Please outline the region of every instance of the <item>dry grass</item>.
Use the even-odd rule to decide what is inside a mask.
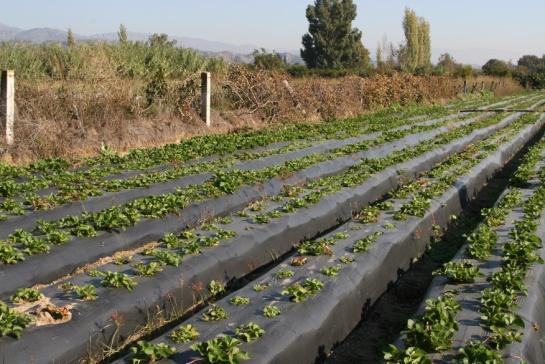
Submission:
[[[54,156],[70,158],[89,156],[97,153],[104,144],[117,151],[123,152],[133,148],[160,145],[207,133],[224,133],[242,129],[256,129],[276,123],[323,120],[348,117],[396,104],[443,102],[456,96],[462,88],[463,80],[444,77],[421,77],[404,74],[380,75],[370,78],[351,76],[334,79],[313,77],[307,78],[292,78],[285,73],[273,72],[257,72],[236,64],[225,74],[221,74],[214,79],[212,129],[206,129],[198,117],[199,94],[198,73],[179,79],[168,80],[165,94],[149,104],[145,91],[151,81],[110,76],[87,80],[60,80],[44,79],[32,81],[26,79],[18,80],[16,86],[17,117],[16,122],[16,143],[3,154],[4,161],[21,164],[40,158]],[[500,96],[522,90],[515,81],[507,79],[498,81],[488,77],[480,77],[468,80],[469,91],[479,92],[483,86],[488,90],[493,82],[497,85],[494,92]]]

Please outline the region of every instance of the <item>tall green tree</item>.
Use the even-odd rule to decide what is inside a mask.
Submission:
[[[352,0],[315,0],[314,4],[307,7],[306,16],[309,23],[309,32],[303,36],[301,56],[309,68],[355,68],[368,66],[370,62],[369,52],[362,43],[362,34],[360,30],[351,26],[357,15],[357,9]]]
[[[177,42],[174,38],[174,40],[169,40],[168,35],[164,33],[158,34],[159,33],[154,33],[148,38],[148,42],[151,47],[171,46],[175,46]]]
[[[505,77],[510,75],[511,71],[509,65],[505,62],[501,60],[495,59],[491,59],[485,63],[482,68],[483,73],[487,75],[494,76]]]
[[[69,28],[67,32],[67,46],[70,47],[71,47],[75,45],[75,38],[73,33],[71,29]]]
[[[405,36],[405,44],[399,49],[399,62],[401,66],[405,71],[413,73],[418,69],[428,68],[431,64],[431,47],[430,24],[423,18],[418,16],[413,10],[406,8],[402,24]]]
[[[124,24],[120,24],[118,34],[118,40],[120,44],[126,44],[128,40],[127,28],[126,28]]]

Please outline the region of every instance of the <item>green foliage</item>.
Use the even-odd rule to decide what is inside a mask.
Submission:
[[[280,279],[286,279],[292,277],[294,274],[295,273],[291,270],[287,268],[285,268],[280,270],[279,270],[276,275],[277,278]]]
[[[496,59],[491,59],[485,63],[482,68],[483,73],[490,76],[502,77],[506,77],[510,75],[511,71],[507,63],[503,61]]]
[[[297,282],[291,285],[285,289],[281,292],[282,295],[289,296],[292,302],[302,302],[317,294],[323,287],[325,285],[320,280],[311,278],[307,278],[303,283]]]
[[[14,264],[25,259],[22,252],[11,244],[0,240],[0,262],[7,264]]]
[[[277,70],[285,68],[287,64],[284,58],[279,54],[275,52],[269,53],[263,48],[260,50],[255,50],[252,54],[254,58],[254,65],[257,69],[272,70]]]
[[[139,276],[152,276],[163,270],[164,266],[161,262],[151,262],[147,264],[143,263],[138,263],[133,266],[136,272]]]
[[[32,321],[32,317],[26,314],[18,312],[12,309],[4,302],[0,301],[0,337],[7,336],[11,336],[15,338],[19,338],[24,330]]]
[[[195,340],[200,335],[196,328],[190,324],[189,324],[182,326],[176,330],[171,333],[170,338],[173,342],[180,344],[186,343]]]
[[[38,301],[42,296],[41,292],[35,289],[31,288],[21,288],[17,290],[17,291],[11,298],[12,302],[19,304],[24,303],[29,303]]]
[[[355,216],[356,220],[364,224],[373,223],[377,222],[381,210],[378,207],[374,206],[368,206],[364,208]]]
[[[69,47],[71,47],[75,46],[76,43],[74,35],[71,29],[69,28],[67,32],[67,38],[66,45]]]
[[[265,334],[265,331],[258,325],[252,322],[240,326],[235,329],[235,333],[238,338],[243,341],[249,343],[255,341]]]
[[[504,362],[500,354],[496,351],[487,346],[485,342],[479,341],[470,341],[460,349],[459,354],[459,359],[461,363],[466,364],[482,363],[483,364],[503,364]]]
[[[269,288],[269,284],[267,283],[256,283],[255,285],[254,283],[253,289],[254,291],[259,292],[263,291]]]
[[[263,315],[268,318],[272,318],[277,316],[281,314],[281,312],[279,308],[273,305],[268,305],[263,308]]]
[[[212,295],[213,296],[217,296],[221,294],[225,291],[225,285],[222,283],[218,281],[213,280],[209,282],[208,288],[209,290]]]
[[[65,47],[54,43],[34,44],[11,42],[5,42],[0,45],[0,68],[5,69],[14,69],[19,79],[26,79],[33,80],[40,79],[87,80],[94,79],[97,74],[113,74],[121,78],[142,79],[148,79],[150,75],[154,73],[157,64],[165,65],[165,74],[170,79],[182,79],[203,69],[221,73],[225,71],[226,65],[222,60],[203,56],[194,50],[177,47],[163,46],[150,46],[142,42],[113,43],[99,42],[95,43],[87,42],[78,43],[71,47]],[[98,62],[87,62],[90,59],[98,60]],[[51,167],[59,167],[58,164]]]
[[[367,252],[372,245],[379,237],[383,235],[383,233],[379,231],[371,234],[363,238],[358,240],[353,244],[352,248],[352,252],[355,253],[362,253]]]
[[[483,260],[490,256],[492,250],[496,243],[498,238],[497,233],[493,230],[487,225],[481,225],[476,231],[465,236],[468,246],[467,251],[470,256],[476,259]]]
[[[450,282],[455,284],[462,283],[473,283],[476,278],[483,275],[479,270],[479,268],[475,266],[469,261],[464,260],[456,262],[453,261],[445,263],[442,268],[437,270],[432,273],[435,275],[442,275],[447,277]]]
[[[395,345],[389,345],[388,349],[384,353],[383,357],[386,364],[431,364],[432,362],[428,357],[426,352],[419,348],[413,347],[409,347],[403,350],[399,350]]]
[[[204,310],[201,316],[203,321],[217,321],[226,319],[230,316],[229,315],[225,309],[223,307],[213,304],[208,307],[208,308]]]
[[[350,264],[354,262],[355,260],[355,258],[353,256],[349,255],[345,255],[341,257],[340,256],[339,260],[341,263],[346,264]]]
[[[407,347],[417,347],[427,352],[446,350],[451,347],[453,334],[458,330],[458,324],[456,320],[456,315],[461,309],[459,303],[454,300],[452,296],[448,294],[444,294],[436,299],[426,301],[426,311],[421,317],[416,320],[409,320],[407,326],[406,337],[405,342]]]
[[[176,353],[176,348],[169,346],[164,343],[155,344],[145,341],[138,341],[136,346],[131,347],[132,358],[131,359],[131,363],[134,364],[152,363],[160,360],[168,358]]]
[[[303,47],[301,55],[306,64],[310,68],[355,68],[368,66],[370,62],[368,50],[361,43],[362,33],[357,29],[352,27],[352,23],[355,19],[357,14],[356,5],[350,0],[341,1],[337,0],[315,0],[314,4],[307,7],[306,16],[309,23],[309,33],[305,34],[302,41]]]
[[[98,272],[98,274],[102,279],[101,284],[106,287],[120,288],[123,287],[130,291],[137,285],[136,281],[124,273],[117,272],[113,272],[107,271],[109,272]]]
[[[96,287],[90,284],[85,284],[87,285],[79,286],[73,286],[72,289],[75,293],[81,300],[88,301],[93,301],[97,299],[98,298],[97,294]]]
[[[402,68],[407,71],[413,73],[417,71],[421,72],[430,66],[431,62],[431,50],[430,29],[430,25],[424,18],[418,17],[414,11],[406,7],[403,22],[403,28],[406,41],[399,51],[399,60]]]
[[[246,305],[250,303],[250,299],[248,297],[242,296],[235,296],[231,298],[229,302],[234,305]]]
[[[339,265],[335,265],[337,266],[331,266],[322,268],[320,272],[325,275],[330,277],[337,276],[339,273],[341,269],[341,266]]]
[[[125,44],[128,42],[128,38],[127,29],[124,24],[120,24],[118,34],[118,42],[121,44]]]
[[[204,359],[206,363],[213,364],[236,364],[244,360],[249,360],[250,358],[249,354],[238,347],[242,342],[239,340],[225,335],[221,335],[213,339],[200,343],[192,345],[190,349],[197,351]]]

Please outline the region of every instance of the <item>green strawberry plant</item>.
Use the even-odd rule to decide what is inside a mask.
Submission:
[[[170,338],[173,342],[180,344],[186,343],[195,340],[200,335],[196,328],[192,324],[187,324],[175,330],[171,333]]]
[[[213,304],[212,305],[203,311],[201,317],[203,321],[217,321],[226,319],[230,316],[229,315],[223,307]]]
[[[417,347],[427,352],[442,351],[450,348],[452,344],[452,338],[454,334],[458,329],[458,323],[456,319],[456,315],[461,309],[460,304],[454,300],[452,294],[446,293],[434,300],[428,300],[426,303],[425,313],[415,320],[408,320],[406,333],[405,343],[407,347]]]
[[[86,301],[93,301],[97,299],[98,297],[96,289],[96,287],[90,284],[80,286],[74,285],[72,289],[79,299]]]
[[[389,345],[388,349],[384,351],[384,355],[383,358],[386,364],[401,364],[399,363],[408,364],[432,364],[432,361],[428,357],[427,353],[421,349],[416,347],[409,347],[403,350],[398,349],[395,345]]]
[[[209,282],[208,289],[209,290],[212,296],[217,296],[221,294],[225,291],[225,285],[222,283],[218,281],[213,280]]]
[[[32,288],[21,288],[17,290],[17,292],[11,297],[11,301],[17,304],[28,303],[36,302],[36,301],[40,300],[43,296],[40,291],[37,290]]]
[[[252,322],[238,327],[235,330],[236,337],[244,342],[249,343],[255,341],[265,334],[265,331],[258,325]]]
[[[283,268],[276,273],[276,278],[280,279],[284,279],[291,278],[294,274],[295,273],[291,270],[287,268]]]
[[[464,283],[473,283],[477,277],[483,276],[478,267],[474,266],[471,262],[466,260],[455,262],[448,262],[444,264],[442,268],[437,270],[433,272],[433,275],[439,275],[446,276],[450,282],[455,284]]]
[[[155,344],[145,341],[138,341],[136,346],[131,347],[131,351],[132,355],[131,359],[131,363],[134,364],[152,363],[160,360],[168,358],[176,353],[176,348],[169,346],[164,343]]]
[[[228,301],[232,304],[237,306],[242,305],[246,305],[250,303],[250,299],[248,297],[244,296],[234,296]]]
[[[12,309],[4,302],[0,301],[0,337],[9,336],[16,338],[20,337],[25,328],[27,328],[33,320],[32,317],[24,313],[20,313]]]
[[[253,285],[253,290],[257,292],[260,292],[265,290],[269,288],[269,283],[257,283]]]
[[[143,263],[138,263],[134,265],[133,266],[137,275],[142,276],[149,276],[147,277],[153,276],[158,273],[162,271],[164,268],[164,264],[161,262],[152,261],[147,264]]]
[[[207,364],[236,364],[244,360],[249,360],[250,358],[249,354],[239,348],[242,342],[235,338],[225,335],[221,335],[213,339],[192,345],[191,349],[199,353]]]
[[[123,287],[130,291],[132,291],[137,284],[137,282],[126,274],[124,273],[106,271],[108,272],[98,272],[99,276],[102,277],[101,284],[106,287],[120,288]]]
[[[277,307],[273,305],[266,305],[263,309],[263,315],[268,318],[272,318],[277,316],[281,314],[281,310]]]
[[[340,265],[334,265],[336,266],[331,266],[322,268],[320,271],[320,272],[326,276],[331,277],[337,276],[340,273],[341,267]]]

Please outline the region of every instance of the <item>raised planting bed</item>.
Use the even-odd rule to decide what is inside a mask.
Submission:
[[[385,168],[429,152],[427,161],[429,165],[471,143],[482,139],[510,124],[521,115],[515,114],[504,119],[499,115],[453,129],[426,140],[414,136],[406,147],[399,142],[390,143],[378,148],[359,152],[350,149],[343,152],[349,156],[341,157],[335,152],[329,155],[320,155],[304,158],[299,161],[254,171],[241,171],[237,173],[219,174],[210,182],[180,190],[175,193],[154,197],[148,197],[134,201],[126,206],[116,207],[80,218],[66,217],[53,224],[42,224],[40,234],[31,236],[23,231],[15,233],[5,245],[9,248],[0,258],[8,264],[0,265],[0,277],[4,283],[0,288],[0,298],[7,296],[20,287],[27,287],[39,283],[47,283],[69,273],[78,267],[114,253],[119,250],[133,248],[142,244],[159,239],[167,232],[181,231],[188,226],[193,226],[202,219],[226,214],[241,209],[249,203],[266,196],[278,195],[285,185],[296,184],[341,173],[353,166],[361,163],[361,158],[385,159],[386,164],[377,167]],[[78,235],[88,236],[100,232],[96,237],[71,238],[67,232]],[[49,239],[61,239],[60,244],[48,243]],[[21,254],[23,249],[29,249],[27,256]]]
[[[23,360],[34,355],[33,351],[40,351],[41,344],[25,345],[27,340],[48,345],[46,361],[68,361],[77,359],[88,351],[93,352],[104,343],[115,344],[117,340],[121,342],[139,326],[146,324],[149,318],[158,314],[156,308],[168,319],[177,317],[211,294],[204,288],[212,279],[224,283],[241,277],[289,250],[296,244],[351,218],[353,212],[370,202],[375,201],[402,182],[416,178],[419,174],[454,153],[463,151],[468,144],[457,139],[437,150],[432,147],[430,152],[416,158],[408,153],[408,162],[397,164],[398,159],[391,160],[393,167],[387,167],[388,157],[378,164],[380,171],[372,175],[367,163],[360,163],[361,171],[352,170],[341,179],[335,180],[335,175],[324,181],[348,186],[339,190],[325,191],[313,204],[303,198],[319,191],[326,185],[315,181],[314,189],[309,185],[305,194],[298,196],[296,187],[284,191],[284,199],[270,202],[269,208],[263,207],[252,216],[240,216],[249,220],[243,223],[234,219],[217,221],[219,227],[201,227],[199,238],[193,239],[188,231],[179,237],[171,236],[165,237],[165,246],[154,248],[163,252],[151,251],[144,255],[134,254],[132,263],[111,263],[97,268],[101,273],[93,273],[93,277],[81,274],[59,282],[41,291],[57,306],[70,306],[72,319],[62,325],[28,328],[21,341],[11,340],[0,342],[3,351]],[[458,159],[456,154],[446,165],[448,169],[458,173],[453,167],[468,168],[468,163],[481,162],[479,172],[464,186],[482,185],[488,173],[492,173],[533,135],[543,127],[544,123],[526,116],[483,141],[481,147],[471,149],[473,158]],[[97,299],[92,302],[79,302],[69,285],[67,294],[62,293],[58,286],[67,281],[81,288],[91,284],[96,289]],[[408,233],[406,239],[413,238],[410,232],[421,226],[418,219],[410,219],[405,226],[384,233],[384,240]],[[103,288],[102,284],[111,285],[113,281],[132,290]],[[174,264],[181,251],[185,256],[183,263],[176,268],[165,264]],[[448,201],[457,201],[461,188],[453,188]],[[309,203],[305,208],[293,204],[298,198]],[[269,213],[272,211],[290,211],[284,216]],[[160,268],[151,266],[152,261],[165,263]],[[151,274],[152,278],[138,277],[138,274]],[[392,276],[385,275],[385,286]],[[271,221],[263,221],[262,216],[267,216]],[[487,155],[486,150],[495,151],[492,155]],[[114,312],[117,324],[111,321]],[[58,340],[63,345],[51,345]],[[470,187],[468,192],[471,196],[473,191]],[[345,328],[355,325],[348,323]],[[442,209],[440,205],[431,207]],[[342,249],[341,243],[335,245]],[[358,315],[353,318],[359,322]]]
[[[545,360],[545,346],[542,342],[544,318],[542,314],[543,291],[541,283],[545,253],[541,240],[545,235],[543,211],[545,204],[544,170],[545,166],[545,142],[541,141],[529,151],[511,180],[511,185],[493,209],[483,211],[486,220],[467,239],[467,245],[460,249],[455,258],[436,273],[438,277],[434,279],[417,317],[409,322],[405,333],[385,356],[388,362],[402,361],[409,357],[422,363],[434,361],[447,362],[458,361],[500,363],[518,363],[523,362],[540,363]],[[442,325],[437,325],[439,314],[442,318]]]
[[[65,183],[67,178],[73,182],[84,182],[93,179],[99,180],[115,175],[125,175],[166,164],[176,165],[200,158],[211,158],[239,153],[241,151],[270,146],[301,140],[313,140],[342,139],[360,134],[383,130],[384,124],[394,128],[405,124],[404,120],[415,114],[427,114],[431,116],[440,116],[448,113],[443,107],[418,107],[403,111],[399,116],[395,110],[387,110],[366,116],[342,120],[335,123],[304,124],[277,126],[257,131],[224,135],[211,135],[193,138],[179,143],[154,148],[136,149],[123,156],[117,155],[107,151],[100,156],[79,161],[71,162],[60,159],[47,159],[36,162],[26,167],[14,167],[0,164],[0,174],[4,181],[21,182],[27,181],[42,187],[53,186],[58,182]],[[17,191],[19,186],[11,186],[11,189],[0,188],[2,195]],[[79,166],[75,169],[69,169],[74,165]]]
[[[23,206],[16,210],[10,205],[6,213],[20,212],[27,205],[33,208],[42,209],[95,195],[103,190],[108,191],[150,184],[150,180],[181,175],[186,169],[185,164],[195,165],[199,162],[217,162],[220,157],[228,162],[234,158],[259,158],[259,155],[276,154],[303,147],[317,140],[343,139],[365,133],[379,132],[414,123],[406,120],[413,112],[421,112],[430,116],[445,115],[446,109],[438,107],[416,109],[396,115],[388,112],[377,113],[363,118],[354,118],[334,123],[308,124],[263,130],[257,133],[236,134],[225,136],[211,136],[195,138],[181,143],[155,148],[135,150],[122,158],[107,152],[103,157],[88,160],[92,167],[68,171],[64,169],[71,164],[58,159],[41,161],[19,171],[40,171],[44,173],[28,176],[24,179],[19,178],[16,167],[0,166],[0,173],[3,177],[0,186],[0,196],[13,197],[23,194],[25,198],[18,198],[16,202],[24,202]],[[173,168],[172,173],[165,173]]]
[[[219,358],[237,354],[235,362],[246,360],[257,363],[312,362],[349,333],[360,320],[362,311],[385,291],[389,283],[396,280],[400,269],[407,269],[412,261],[423,253],[430,242],[430,238],[446,227],[452,216],[457,214],[499,169],[534,137],[540,129],[530,125],[515,133],[495,141],[491,140],[475,150],[462,153],[462,158],[452,157],[418,180],[421,189],[401,189],[390,198],[363,209],[349,222],[320,238],[299,245],[297,254],[285,260],[261,277],[249,283],[245,287],[206,307],[189,319],[149,342],[143,341],[133,348],[137,357],[145,358],[144,347],[155,348],[166,345],[169,349],[164,355],[166,362],[184,363],[201,360],[212,363]],[[433,197],[426,208],[414,212],[401,208],[415,199],[425,188]],[[213,292],[218,292],[224,277],[220,274],[206,285]],[[118,362],[130,362],[135,356],[131,353]],[[454,183],[445,186],[445,176]],[[206,356],[212,349],[218,356]],[[400,218],[399,211],[406,215]]]
[[[378,132],[340,140],[329,141],[311,146],[278,149],[273,153],[249,153],[242,161],[240,157],[223,158],[213,162],[203,162],[195,165],[181,166],[152,174],[143,175],[123,180],[114,179],[103,182],[86,181],[86,186],[74,187],[70,183],[65,192],[44,197],[31,198],[33,204],[39,204],[41,209],[33,212],[34,206],[26,207],[15,199],[4,200],[3,204],[7,206],[12,215],[7,217],[5,221],[0,222],[0,238],[5,238],[15,229],[33,229],[40,220],[48,221],[56,220],[68,215],[79,215],[85,212],[96,212],[116,205],[125,204],[136,199],[148,196],[158,196],[191,185],[200,184],[211,179],[215,174],[222,171],[258,169],[322,153],[346,150],[350,145],[362,147],[364,143],[372,146],[396,140],[403,140],[411,135],[437,130],[446,130],[439,127],[465,125],[488,115],[480,115],[474,118],[468,117],[461,119],[457,114],[455,118],[446,117],[442,119],[425,122],[384,132]]]

